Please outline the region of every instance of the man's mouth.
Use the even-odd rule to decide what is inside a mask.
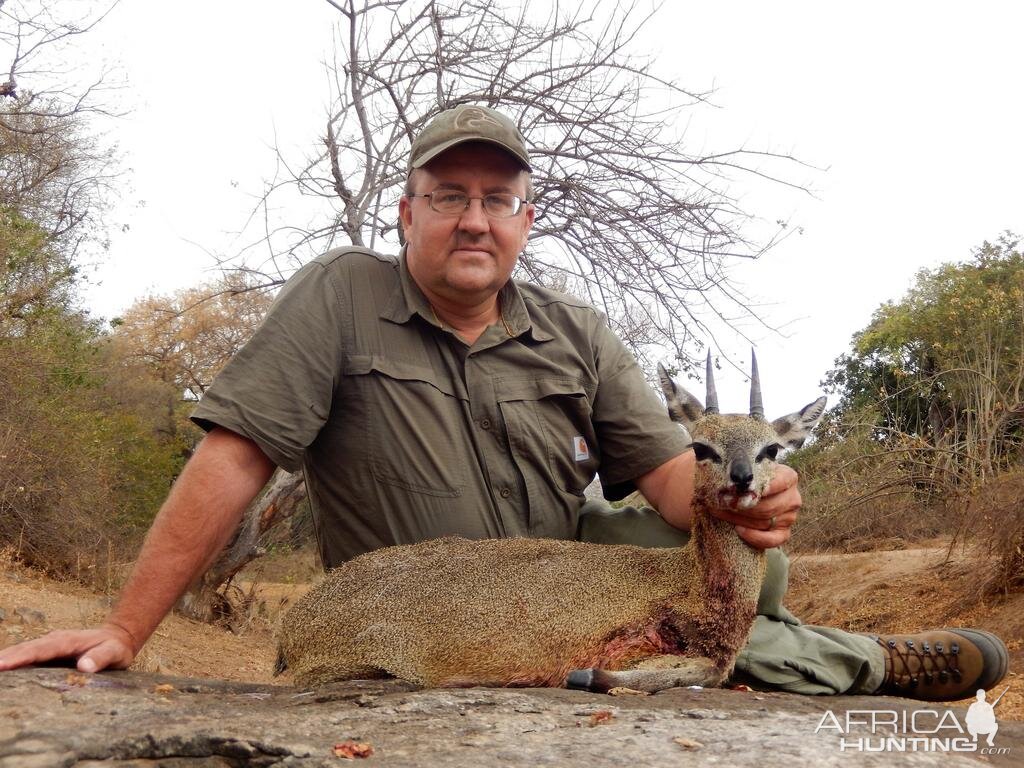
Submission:
[[[460,245],[453,249],[452,254],[457,253],[477,257],[489,257],[491,254],[490,250],[482,246],[464,245]]]

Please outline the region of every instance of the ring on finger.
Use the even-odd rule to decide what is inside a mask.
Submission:
[[[775,530],[777,525],[777,521],[776,516],[772,515],[770,519],[769,524],[768,530],[770,531]]]

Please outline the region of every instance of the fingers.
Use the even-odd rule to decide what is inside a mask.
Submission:
[[[92,648],[80,657],[77,666],[80,671],[90,673],[98,671],[105,668],[124,669],[130,665],[134,658],[134,653],[131,646],[118,637],[112,636]]]
[[[63,658],[77,658],[79,671],[94,672],[108,667],[123,668],[129,666],[134,656],[133,648],[116,632],[105,628],[97,630],[63,630],[51,632],[37,639],[20,643],[0,651],[0,672]]]
[[[802,500],[799,490],[795,485],[776,494],[763,496],[755,507],[746,511],[752,520],[757,519],[768,519],[774,515],[778,516],[792,514],[796,514],[802,504]]]
[[[789,466],[779,465],[773,478],[756,506],[748,510],[720,509],[715,511],[716,516],[733,524],[739,536],[752,547],[763,549],[779,546],[788,541],[791,535],[790,529],[796,522],[802,501],[798,486],[798,474]]]
[[[759,505],[751,510],[741,510],[719,509],[715,510],[715,516],[734,525],[761,530],[771,530],[786,527],[791,527],[796,521],[798,513],[794,510],[776,510],[771,507],[763,508]]]
[[[765,493],[766,498],[782,493],[798,485],[798,474],[793,468],[783,464],[776,466],[775,471]]]
[[[766,549],[780,546],[790,539],[791,533],[790,526],[778,527],[773,530],[765,530],[736,526],[736,531],[742,540],[755,549]]]
[[[6,670],[56,659],[76,656],[87,647],[82,645],[81,638],[75,638],[75,633],[66,631],[55,631],[47,634],[40,638],[20,643],[0,651],[0,670]]]
[[[788,466],[780,465],[776,473],[758,504],[751,511],[751,520],[747,523],[740,522],[739,524],[755,528],[773,529],[783,525],[791,526],[795,523],[802,501],[798,485],[798,474]],[[764,521],[765,525],[759,525],[757,521]]]

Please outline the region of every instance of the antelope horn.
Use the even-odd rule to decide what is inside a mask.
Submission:
[[[704,409],[704,415],[719,414],[719,408],[717,394],[714,381],[711,355],[710,350],[708,352],[706,366],[706,405]]]
[[[761,392],[761,388],[757,363],[756,356],[752,347],[751,354],[751,380],[750,403],[750,416],[763,420],[765,418]]]

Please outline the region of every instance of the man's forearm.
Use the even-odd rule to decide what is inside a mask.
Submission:
[[[106,622],[121,628],[130,635],[137,652],[192,582],[209,567],[231,538],[248,504],[264,486],[275,466],[252,441],[218,427],[206,436],[174,485],[148,533],[136,563],[117,603]]]
[[[637,487],[650,504],[656,509],[665,521],[677,528],[684,530],[690,530],[691,514],[691,503],[693,495],[695,458],[693,451],[687,450],[634,481]]]

